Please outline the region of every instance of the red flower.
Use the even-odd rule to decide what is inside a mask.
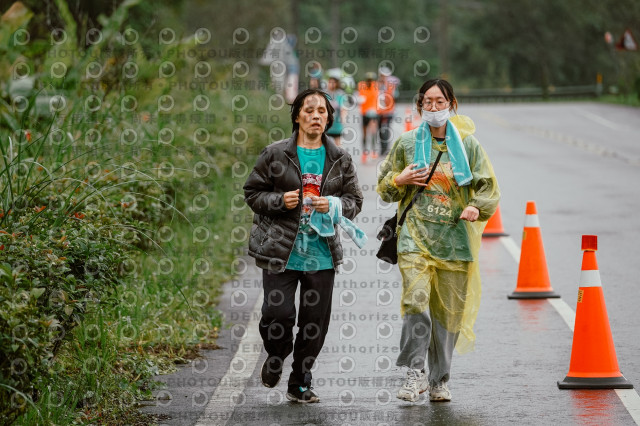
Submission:
[[[74,215],[75,218],[79,219],[83,219],[85,216],[86,215],[80,212],[75,212]]]
[[[46,210],[46,206],[42,206],[38,207],[34,207],[34,210],[37,212],[35,213],[39,213],[42,212],[45,208]]]
[[[25,130],[25,137],[28,142],[31,142],[32,138],[32,136],[30,130]]]

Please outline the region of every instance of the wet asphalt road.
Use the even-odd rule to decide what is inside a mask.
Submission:
[[[394,210],[377,199],[375,188],[377,159],[361,166],[358,131],[346,135],[343,145],[354,156],[365,198],[363,210],[355,222],[368,233],[369,243],[362,251],[345,238],[343,243],[347,260],[343,272],[335,277],[332,321],[323,352],[318,357],[313,383],[322,400],[319,404],[292,404],[285,399],[286,379],[273,390],[261,386],[258,373],[265,357],[256,328],[262,294],[259,271],[249,259],[232,266],[244,274],[227,284],[219,305],[230,325],[222,331],[218,344],[223,346],[172,375],[158,377],[169,385],[157,394],[156,405],[143,410],[170,416],[162,425],[239,425],[258,424],[375,425],[462,424],[466,425],[529,424],[623,425],[636,423],[615,391],[560,391],[555,384],[567,375],[573,334],[556,309],[547,300],[508,300],[505,296],[516,288],[517,262],[500,239],[484,239],[480,255],[483,295],[476,326],[476,351],[465,355],[454,354],[450,385],[454,400],[449,403],[431,403],[423,397],[413,405],[396,399],[394,394],[402,382],[404,372],[395,367],[401,324],[399,313],[400,277],[397,267],[389,268],[375,259],[377,229]],[[580,242],[581,234],[598,234],[598,262],[620,369],[636,387],[640,386],[640,342],[637,308],[640,304],[640,263],[638,257],[640,194],[636,186],[640,176],[640,110],[589,103],[463,105],[458,112],[474,118],[478,138],[491,158],[502,190],[501,211],[505,229],[519,248],[526,200],[536,200],[552,286],[575,312],[581,260]],[[403,130],[404,124],[399,118],[393,126],[396,133]],[[398,115],[404,115],[404,106],[397,107]]]

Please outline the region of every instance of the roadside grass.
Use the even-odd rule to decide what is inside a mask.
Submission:
[[[112,148],[104,150],[102,158],[92,150],[92,161],[82,161],[83,167],[68,167],[65,175],[87,170],[98,181],[106,179],[110,186],[91,190],[100,196],[84,197],[77,182],[85,182],[81,175],[69,179],[76,184],[67,185],[65,180],[53,180],[45,194],[61,190],[42,212],[37,212],[39,202],[30,201],[24,210],[43,219],[50,214],[47,236],[59,243],[61,251],[47,254],[58,263],[84,256],[88,249],[114,252],[114,262],[100,266],[114,277],[114,285],[106,289],[100,279],[92,281],[96,287],[82,299],[68,288],[62,290],[71,303],[59,303],[56,294],[47,295],[61,311],[69,310],[70,315],[61,314],[63,327],[53,337],[46,359],[29,385],[34,401],[19,400],[16,404],[27,412],[15,423],[24,425],[88,423],[95,424],[151,424],[155,417],[137,413],[136,406],[141,400],[150,398],[154,387],[153,376],[173,371],[176,365],[197,357],[200,349],[214,349],[217,332],[224,323],[216,307],[221,284],[230,280],[235,272],[232,266],[238,249],[246,243],[243,237],[232,243],[229,236],[239,227],[246,230],[249,218],[239,190],[244,178],[230,178],[228,172],[216,173],[212,167],[202,183],[194,182],[193,170],[173,172],[171,181],[139,178],[153,175],[154,171],[141,168],[146,161],[139,161],[135,174],[129,166],[117,166],[110,154]],[[78,228],[56,226],[55,212],[67,204],[71,207],[65,213]],[[97,245],[92,228],[109,234],[109,245]],[[71,255],[63,243],[84,248],[79,254]],[[67,190],[86,203],[74,203]],[[120,177],[115,177],[105,164],[120,172]],[[51,155],[58,163],[66,161],[63,157]],[[41,253],[43,247],[35,247],[34,257]],[[14,275],[16,263],[5,258],[13,268]],[[264,130],[256,129],[256,133],[266,137]],[[120,181],[121,176],[130,177],[130,181]],[[5,248],[13,249],[17,239]],[[242,211],[237,214],[229,214],[236,208]],[[98,162],[100,172],[92,168]],[[115,200],[109,190],[116,190]]]
[[[137,412],[139,401],[150,397],[155,385],[152,376],[172,371],[176,365],[198,356],[201,348],[213,349],[223,320],[216,307],[220,286],[234,275],[234,259],[245,244],[251,217],[243,202],[241,187],[260,149],[288,129],[286,109],[268,112],[272,120],[247,121],[243,117],[265,116],[271,93],[265,90],[245,91],[241,85],[213,91],[178,84],[189,79],[196,61],[188,58],[176,60],[176,75],[158,79],[158,65],[177,46],[167,46],[157,59],[135,55],[140,77],[139,84],[113,89],[83,79],[90,55],[66,64],[69,71],[63,82],[38,73],[29,90],[0,97],[0,348],[0,413],[7,422],[23,425],[76,424],[149,424],[158,419]],[[105,21],[105,44],[112,43],[126,11],[134,2],[125,2],[111,21]],[[211,63],[212,75],[202,83],[232,80],[230,63]],[[112,57],[96,56],[105,64],[124,64],[123,53],[115,49]],[[30,64],[32,71],[47,66],[26,53],[15,60]],[[231,114],[232,105],[241,96],[250,99],[245,109]],[[174,106],[170,111],[160,111],[161,96],[170,96]],[[209,104],[199,113],[194,107],[196,100]],[[177,41],[180,46],[193,46],[193,39]],[[247,78],[258,79],[257,70]]]
[[[632,94],[627,96],[619,95],[612,95],[607,94],[598,98],[599,102],[621,105],[631,106],[636,107],[640,107],[640,96]]]

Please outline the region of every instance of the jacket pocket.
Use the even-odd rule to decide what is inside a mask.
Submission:
[[[251,241],[258,246],[262,246],[267,238],[268,236],[268,231],[271,226],[273,219],[266,216],[261,215],[257,215],[254,219],[254,225],[252,229],[251,237]]]

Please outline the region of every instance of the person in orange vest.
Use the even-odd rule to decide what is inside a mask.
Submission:
[[[390,128],[390,124],[393,118],[395,109],[395,99],[398,94],[399,79],[392,75],[391,70],[387,67],[381,67],[379,70],[378,93],[378,100],[376,105],[378,117],[378,129],[380,144],[380,155],[385,156],[392,138],[392,133]]]
[[[370,153],[372,158],[378,157],[374,150],[375,138],[377,131],[377,127],[378,115],[377,111],[378,93],[377,77],[375,72],[367,72],[365,75],[365,80],[358,83],[358,99],[361,105],[362,123],[363,136],[362,141],[363,150],[361,156],[362,163],[365,164],[367,160],[367,157]],[[367,141],[370,140],[370,152],[367,148]]]

